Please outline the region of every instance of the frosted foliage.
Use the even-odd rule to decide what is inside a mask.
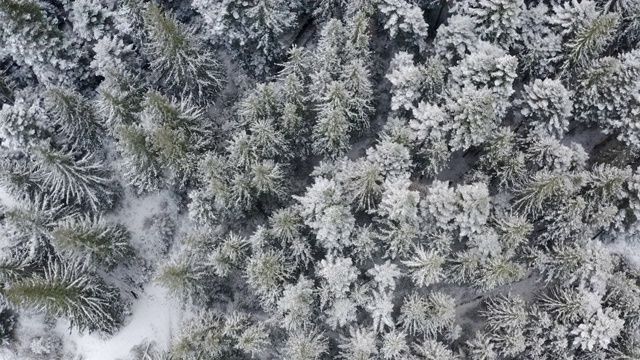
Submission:
[[[445,257],[432,250],[428,251],[421,247],[416,249],[415,255],[408,260],[402,263],[409,268],[409,273],[413,281],[418,287],[427,286],[437,283],[444,278],[444,275],[442,267],[445,261]]]
[[[72,2],[72,7],[70,19],[74,25],[73,29],[81,38],[88,40],[99,39],[112,29],[110,29],[112,21],[110,18],[115,15],[114,11],[116,6],[115,0],[77,0]]]
[[[577,335],[572,344],[579,347],[583,350],[593,351],[595,349],[607,349],[612,340],[615,340],[620,334],[624,326],[625,321],[619,317],[619,312],[608,308],[604,310],[600,309],[590,318],[588,322],[580,324],[577,328],[572,331],[572,335]]]
[[[527,158],[532,162],[544,169],[551,170],[569,171],[575,169],[582,169],[585,165],[588,159],[588,155],[580,143],[571,143],[567,145],[562,144],[559,139],[550,136],[546,136],[546,132],[535,135],[528,151]]]
[[[367,160],[372,163],[378,165],[381,170],[382,175],[386,177],[395,177],[402,176],[409,171],[412,166],[411,156],[408,149],[403,145],[393,141],[389,138],[385,137],[373,148],[367,149]]]
[[[374,331],[368,331],[358,327],[359,328],[350,328],[348,337],[343,339],[343,344],[339,345],[341,356],[346,360],[353,360],[370,359],[378,353],[377,345],[376,332]]]
[[[357,311],[356,305],[353,301],[347,298],[341,298],[336,300],[335,300],[331,308],[326,311],[327,318],[326,323],[334,329],[341,328],[349,325],[356,320],[356,309]]]
[[[571,98],[572,94],[562,85],[561,81],[548,79],[543,80],[537,79],[532,84],[524,85],[523,107],[521,111],[524,116],[532,120],[532,126],[538,131],[543,130],[561,139],[568,127],[573,105]]]
[[[429,339],[425,339],[421,344],[415,344],[414,348],[417,354],[424,357],[424,359],[433,360],[459,360],[460,356],[456,355],[449,349],[445,345],[441,343],[436,340]]]
[[[549,16],[550,8],[545,4],[541,2],[534,6],[530,6],[527,10],[523,12],[521,27],[522,32],[521,39],[521,44],[517,46],[522,52],[522,62],[524,68],[534,74],[541,75],[549,74],[555,71],[555,65],[563,58],[562,49],[562,37],[554,32],[551,25]]]
[[[417,142],[424,143],[424,147],[429,147],[435,142],[440,141],[445,139],[449,125],[449,119],[447,113],[440,107],[438,105],[428,104],[424,102],[420,102],[417,107],[413,109],[413,118],[409,124],[410,128],[414,131]]]
[[[608,132],[619,131],[619,138],[629,145],[635,148],[640,148],[640,132],[637,124],[640,117],[640,99],[638,95],[640,91],[640,50],[635,50],[628,53],[621,54],[617,58],[605,57],[596,60],[593,66],[584,71],[578,80],[578,95],[575,100],[576,116],[581,120],[589,122],[594,121],[603,126],[604,130]]]
[[[491,90],[494,95],[494,105],[497,116],[502,117],[510,107],[509,98],[514,92],[513,87],[513,82],[517,77],[518,59],[514,56],[509,55],[503,50],[491,44],[484,42],[477,43],[476,51],[467,56],[455,67],[451,69],[451,73],[456,84],[460,87],[465,87],[470,88],[475,87],[479,89],[485,87]]]
[[[314,332],[309,333],[298,332],[291,334],[287,340],[284,351],[288,360],[315,360],[320,359],[322,355],[327,353],[328,347],[328,341],[324,335]]]
[[[91,67],[95,69],[100,74],[107,75],[115,69],[121,69],[126,66],[124,60],[134,55],[134,48],[133,44],[125,44],[122,38],[115,35],[109,36],[106,35],[99,38],[93,48],[95,55],[91,63]]]
[[[368,270],[367,274],[373,277],[379,291],[395,290],[396,284],[396,279],[403,275],[401,271],[397,265],[393,264],[388,260],[382,264],[378,264],[374,265],[374,268]]]
[[[315,219],[319,213],[321,213],[330,206],[340,204],[342,201],[342,195],[341,190],[334,180],[329,180],[321,177],[315,179],[315,183],[307,189],[305,196],[295,198],[300,202],[301,208],[300,213],[303,218],[308,219]]]
[[[435,41],[435,50],[437,55],[453,62],[464,58],[467,54],[475,51],[479,38],[475,31],[475,24],[473,19],[468,16],[455,14],[451,16],[448,20],[446,25],[440,26],[437,30],[437,35]]]
[[[316,236],[318,240],[326,249],[331,250],[335,249],[339,250],[350,244],[350,238],[355,226],[355,220],[348,207],[340,205],[334,205],[325,209],[317,216],[317,220],[313,222],[308,222],[309,226],[316,231]]]
[[[409,349],[407,342],[406,334],[401,332],[393,331],[384,335],[383,344],[381,349],[384,359],[403,359],[406,353],[408,353]]]
[[[393,329],[395,325],[392,315],[394,305],[392,301],[393,298],[391,293],[377,292],[374,295],[367,306],[367,310],[370,314],[373,320],[373,329],[378,332],[382,332],[387,327]]]
[[[6,104],[2,105],[0,112],[0,136],[2,140],[2,147],[6,148],[13,151],[27,148],[33,146],[35,140],[43,135],[45,123],[45,115],[44,111],[37,103],[31,102],[22,98],[18,98],[13,105]]]
[[[144,24],[147,35],[147,39],[145,48],[151,59],[151,66],[158,74],[162,74],[162,81],[179,94],[192,97],[199,102],[207,102],[209,97],[216,94],[223,84],[221,66],[216,57],[205,45],[204,39],[197,36],[194,29],[176,20],[174,16],[169,13],[163,13],[160,7],[155,4],[149,4],[144,13]]]
[[[60,75],[55,74],[56,66],[62,70],[69,69],[70,64],[58,58],[59,50],[64,46],[61,34],[57,27],[57,21],[41,7],[40,3],[33,1],[5,0],[0,6],[0,21],[3,25],[0,34],[0,41],[3,46],[3,53],[8,54],[16,61],[31,67],[41,81],[46,83],[55,82]]]
[[[204,0],[194,0],[191,5],[201,14],[214,41],[235,48],[249,45],[253,46],[268,58],[278,55],[282,50],[278,42],[278,36],[295,24],[296,16],[294,10],[298,5],[298,1],[268,0],[251,1],[221,0],[212,1]]]
[[[422,47],[424,44],[424,40],[428,35],[428,25],[425,21],[420,7],[406,0],[382,0],[378,6],[380,11],[387,18],[384,26],[390,33],[392,37],[396,37],[400,31],[415,39]]]
[[[477,0],[471,8],[465,12],[472,17],[477,27],[477,31],[481,34],[484,39],[498,43],[507,49],[518,37],[517,30],[519,26],[520,14],[524,7],[524,0]]]
[[[451,99],[447,105],[448,109],[453,115],[451,138],[449,144],[453,150],[466,150],[473,146],[477,146],[484,143],[491,134],[499,126],[496,121],[495,98],[490,89],[477,89],[470,87],[464,87],[459,97],[455,100]]]
[[[398,52],[391,61],[389,73],[386,76],[393,86],[391,105],[391,110],[401,110],[399,109],[410,110],[414,107],[414,102],[420,98],[420,93],[422,85],[423,79],[422,69],[414,63],[413,56],[406,52]]]
[[[345,83],[341,81],[332,81],[328,87],[326,95],[319,98],[318,115],[318,120],[313,129],[313,148],[315,153],[336,157],[346,152],[349,146],[349,131],[352,125],[350,124],[349,119],[352,115],[349,105],[349,95],[345,87]]]
[[[449,187],[448,183],[436,180],[432,184],[426,197],[421,206],[425,208],[428,213],[433,217],[434,225],[443,230],[447,230],[452,228],[451,221],[456,217],[457,207],[457,195],[455,189]]]
[[[486,185],[481,183],[461,186],[457,189],[460,197],[459,204],[461,210],[456,218],[456,222],[459,226],[461,235],[469,235],[475,233],[479,233],[487,221],[489,214],[490,206],[488,189]]]
[[[329,289],[335,297],[342,298],[346,297],[350,287],[358,277],[359,271],[353,264],[351,258],[333,257],[331,256],[326,259],[320,261],[320,267],[318,273],[325,281]]]
[[[378,210],[378,214],[391,221],[403,223],[417,223],[418,219],[417,206],[420,200],[419,192],[409,190],[411,183],[407,177],[401,178],[391,178],[386,181],[383,186],[383,190],[382,199]]]
[[[582,1],[574,0],[563,2],[559,2],[553,6],[553,16],[550,21],[559,28],[562,35],[567,35],[575,33],[581,25],[596,18],[599,14],[596,2],[591,0],[584,0]]]
[[[278,301],[278,309],[284,316],[284,324],[287,329],[300,329],[305,328],[308,324],[312,323],[312,304],[314,300],[314,289],[313,282],[303,277],[301,277],[296,284],[290,284],[286,285],[281,298]]]

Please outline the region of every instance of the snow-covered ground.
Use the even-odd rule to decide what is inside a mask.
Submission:
[[[122,288],[135,290],[137,299],[125,292],[123,296],[132,301],[131,314],[126,318],[123,327],[110,338],[96,334],[82,334],[74,331],[69,335],[69,322],[59,319],[56,329],[64,340],[64,353],[75,354],[85,360],[129,360],[132,347],[145,343],[154,343],[157,350],[168,350],[179,329],[183,314],[182,304],[176,299],[169,296],[166,289],[147,279],[139,278],[138,269],[124,269],[109,275],[111,281]],[[149,219],[155,215],[165,212],[176,223],[175,240],[185,231],[186,220],[177,214],[178,210],[177,201],[168,190],[140,197],[133,195],[128,188],[122,203],[118,210],[107,217],[109,221],[123,223],[131,233],[131,243],[139,257],[154,272],[170,255],[163,251],[164,245],[150,229]],[[138,284],[145,283],[142,292],[123,281],[129,276]],[[177,247],[172,247],[172,252]]]
[[[127,320],[126,325],[111,338],[102,338],[96,334],[80,334],[76,331],[65,337],[65,352],[85,355],[84,360],[128,360],[131,348],[144,342],[155,342],[160,350],[167,350],[172,340],[177,334],[183,313],[181,304],[176,300],[167,296],[166,289],[151,283],[133,304],[131,309],[132,314]],[[56,330],[62,333],[68,333],[68,321],[59,320]]]

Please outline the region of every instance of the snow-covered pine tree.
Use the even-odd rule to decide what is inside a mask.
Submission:
[[[429,27],[424,18],[422,10],[418,5],[406,0],[381,0],[378,5],[378,10],[385,16],[386,20],[384,28],[388,30],[392,38],[399,37],[400,32],[406,37],[408,43],[418,45],[419,49],[423,50],[426,44],[424,39],[428,38],[429,32]]]
[[[123,159],[123,173],[126,181],[140,193],[156,190],[163,185],[163,175],[159,157],[152,150],[148,140],[146,131],[139,125],[131,124],[133,125],[121,125],[116,128],[115,132],[115,136],[118,141],[116,145]]]
[[[64,262],[60,260],[50,260],[44,270],[44,274],[36,274],[17,282],[11,283],[2,290],[3,296],[16,306],[23,308],[45,313],[53,317],[63,317],[70,321],[72,327],[81,331],[85,330],[111,333],[117,329],[122,319],[123,306],[119,298],[119,293],[117,289],[108,285],[97,275],[91,272],[87,267],[86,263],[78,262]]]
[[[475,31],[480,34],[482,39],[489,41],[507,49],[518,39],[519,35],[517,31],[521,17],[520,15],[524,8],[524,0],[467,0],[457,4],[457,12],[470,16],[476,26]]]
[[[116,14],[115,9],[116,5],[116,0],[108,0],[104,1],[94,0],[78,0],[66,5],[71,9],[68,9],[70,21],[74,24],[73,29],[78,36],[88,41],[97,40],[105,36],[106,34],[114,31],[114,20],[113,18]]]
[[[193,101],[204,104],[212,103],[217,92],[222,88],[224,73],[219,62],[203,40],[196,35],[193,29],[179,22],[173,15],[166,14],[158,4],[150,3],[144,12],[144,23],[147,36],[145,47],[151,59],[151,66],[158,76],[174,94],[190,97]]]
[[[411,352],[408,343],[407,336],[405,333],[394,330],[383,335],[383,340],[381,350],[382,355],[384,359],[405,359],[407,355]]]
[[[348,337],[343,338],[343,343],[339,345],[341,357],[347,360],[370,359],[374,356],[379,353],[377,343],[377,334],[374,330],[369,331],[359,327],[355,328],[350,328]]]
[[[67,219],[59,223],[51,233],[54,246],[60,252],[72,258],[80,259],[110,269],[128,260],[134,255],[133,250],[129,244],[130,234],[122,224],[108,224],[103,218],[97,217],[92,218],[86,217]]]
[[[414,343],[413,346],[414,351],[417,355],[430,360],[461,360],[460,354],[455,354],[446,346],[442,343],[436,340],[430,339],[425,339],[420,343]]]
[[[452,150],[466,150],[473,146],[477,146],[485,142],[490,135],[497,127],[495,105],[496,100],[494,94],[489,90],[485,88],[479,89],[472,87],[464,87],[458,97],[449,97],[447,108],[453,118],[451,139],[449,141],[449,145]]]
[[[0,35],[0,40],[5,52],[11,56],[16,62],[30,67],[42,83],[55,83],[66,78],[64,72],[72,69],[73,62],[65,61],[60,55],[69,48],[63,37],[63,32],[59,27],[58,21],[51,12],[52,7],[44,2],[37,0],[7,0],[0,3],[0,21],[3,25]]]
[[[301,276],[296,284],[286,284],[282,296],[278,301],[278,311],[283,315],[282,326],[289,331],[296,332],[306,329],[312,328],[313,324],[313,313],[315,300],[314,285],[312,281]]]
[[[288,360],[319,360],[324,355],[328,353],[329,344],[327,338],[321,333],[313,330],[308,332],[302,332],[302,331],[290,333],[287,339],[284,349],[285,358]]]
[[[270,308],[276,305],[277,301],[281,294],[284,283],[291,275],[292,269],[284,255],[281,251],[268,250],[261,253],[254,254],[249,258],[246,268],[246,277],[249,284],[260,297],[262,303],[265,308]]]
[[[442,268],[446,258],[433,250],[428,251],[421,247],[416,247],[414,255],[402,263],[409,268],[409,273],[413,281],[418,287],[427,286],[438,282],[443,279],[445,275]]]
[[[233,336],[247,327],[245,316],[234,333],[229,333],[225,331],[229,320],[214,311],[200,311],[197,315],[184,321],[181,327],[181,333],[179,337],[172,347],[170,352],[172,359],[185,360],[207,358],[205,357],[223,358],[230,354],[234,342]]]
[[[32,201],[37,197],[43,194],[40,182],[31,163],[26,159],[7,159],[0,160],[0,186],[14,198],[20,200],[28,200]]]
[[[556,71],[556,66],[563,59],[562,36],[554,31],[551,24],[550,7],[543,2],[533,5],[528,5],[528,9],[524,10],[521,17],[520,26],[521,35],[520,39],[521,43],[516,44],[516,48],[521,52],[519,58],[524,70],[528,72],[532,75],[541,77],[550,75]]]
[[[436,175],[445,165],[450,155],[449,149],[447,143],[448,132],[450,129],[450,120],[449,116],[445,110],[437,105],[420,102],[417,107],[413,109],[413,116],[408,125],[415,134],[414,146],[421,158],[420,165],[424,165],[423,172],[429,176]]]
[[[125,68],[109,68],[104,75],[104,79],[97,89],[98,95],[95,106],[104,123],[106,128],[110,131],[115,130],[118,125],[127,125],[137,122],[137,115],[142,109],[145,88],[141,78]]]
[[[0,138],[2,147],[11,151],[25,151],[38,144],[39,140],[47,137],[51,129],[44,109],[38,100],[28,96],[24,96],[17,94],[16,100],[11,104],[3,104],[0,113]]]
[[[51,118],[53,127],[62,134],[66,141],[74,147],[84,149],[94,149],[98,147],[104,132],[104,129],[96,114],[93,104],[79,93],[64,87],[51,87],[46,91],[45,102]]]
[[[326,94],[319,99],[320,103],[318,110],[318,119],[313,129],[313,145],[314,153],[328,156],[334,158],[344,154],[348,148],[350,139],[349,135],[352,125],[349,120],[352,116],[352,112],[349,105],[349,94],[345,86],[346,82],[337,81],[333,81],[327,85]]]
[[[568,129],[569,119],[572,113],[573,103],[571,99],[572,94],[564,86],[561,81],[548,79],[543,80],[537,79],[531,84],[524,84],[523,106],[521,112],[524,116],[533,120],[529,125],[536,129],[533,131],[545,131],[549,134],[561,138]]]
[[[78,156],[75,151],[64,151],[55,149],[48,145],[43,145],[33,148],[33,157],[35,173],[40,180],[44,189],[51,195],[53,201],[69,205],[85,205],[94,211],[111,206],[114,201],[114,186],[109,176],[110,169],[103,163],[97,160],[95,153],[86,153]]]
[[[168,98],[157,92],[149,92],[145,99],[141,116],[143,125],[148,133],[147,140],[152,152],[158,157],[159,162],[164,168],[169,169],[172,176],[179,181],[189,178],[195,171],[195,165],[194,152],[203,146],[204,138],[200,135],[204,130],[201,123],[203,110],[189,101],[184,99],[180,101]]]
[[[244,1],[224,0],[195,0],[192,5],[194,9],[202,15],[213,41],[226,46],[234,54],[259,74],[266,72],[273,61],[279,59],[290,44],[283,41],[283,34],[295,26],[301,4],[299,1],[271,0]]]

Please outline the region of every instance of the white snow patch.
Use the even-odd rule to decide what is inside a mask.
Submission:
[[[1,204],[9,208],[14,207],[19,205],[19,202],[14,199],[3,187],[0,187],[0,204]]]
[[[65,344],[65,351],[84,355],[84,360],[112,360],[129,359],[130,349],[143,342],[156,342],[158,350],[167,350],[174,339],[177,335],[183,314],[182,307],[178,301],[168,296],[167,290],[158,285],[151,283],[145,289],[144,293],[140,295],[138,300],[134,302],[131,310],[132,314],[127,320],[126,325],[110,338],[104,338],[96,334],[83,334],[73,331]],[[60,319],[56,330],[68,334],[68,322]]]

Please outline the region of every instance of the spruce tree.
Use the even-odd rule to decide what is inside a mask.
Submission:
[[[72,145],[82,148],[94,148],[98,146],[104,129],[96,114],[95,110],[92,104],[80,94],[67,88],[57,87],[52,87],[46,91],[46,104],[53,120],[53,124],[56,128],[66,139]]]
[[[195,101],[206,104],[213,101],[214,97],[221,88],[223,83],[223,71],[220,64],[214,55],[206,46],[203,40],[196,35],[193,29],[181,23],[172,15],[167,15],[158,5],[150,3],[144,12],[144,24],[147,36],[146,44],[146,50],[151,58],[151,66],[165,84],[177,95],[182,95],[190,97]]]
[[[73,258],[84,259],[109,269],[129,259],[133,256],[133,250],[129,244],[130,234],[122,224],[108,224],[101,218],[95,218],[83,217],[85,218],[68,219],[58,224],[52,232],[53,243],[57,250]]]
[[[34,162],[35,172],[47,192],[51,194],[54,201],[69,205],[77,204],[86,205],[94,211],[112,204],[114,200],[114,193],[113,186],[109,177],[109,168],[101,162],[97,161],[95,153],[87,153],[77,158],[75,152],[57,150],[45,144],[34,149]]]
[[[97,331],[111,333],[117,329],[122,319],[123,306],[120,301],[118,290],[104,283],[102,279],[88,269],[86,264],[79,262],[63,262],[63,260],[50,260],[46,266],[43,274],[35,274],[28,278],[10,284],[2,290],[2,295],[17,307],[43,312],[52,317],[63,317],[70,321],[72,327],[80,330]]]

